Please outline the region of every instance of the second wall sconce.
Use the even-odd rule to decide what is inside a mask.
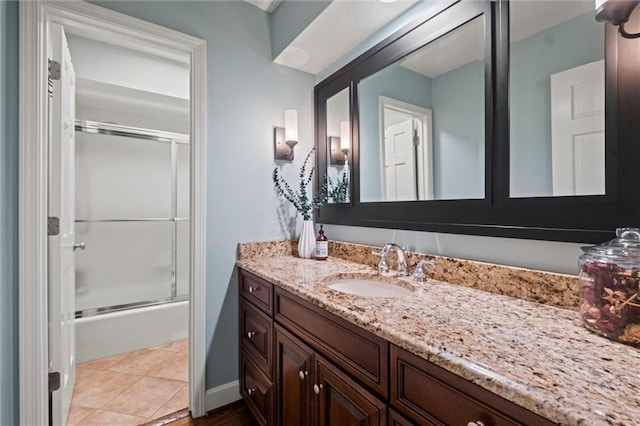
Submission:
[[[298,141],[298,129],[297,110],[285,110],[285,127],[274,127],[274,149],[275,153],[274,158],[278,160],[290,161],[294,160],[294,148]]]
[[[330,148],[330,165],[343,165],[348,164],[348,156],[351,144],[350,139],[350,126],[349,121],[342,121],[340,124],[340,137],[332,136],[328,136],[328,144]]]
[[[351,144],[350,124],[349,121],[341,121],[340,124],[340,149],[344,155],[345,163],[348,161],[348,155],[350,150]]]

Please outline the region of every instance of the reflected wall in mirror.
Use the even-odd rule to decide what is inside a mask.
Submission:
[[[328,159],[326,176],[328,180],[329,196],[329,203],[348,203],[350,199],[350,173],[348,157],[351,150],[351,131],[349,107],[350,89],[347,87],[327,100],[326,105],[326,114],[327,156]]]
[[[485,195],[485,60],[484,14],[472,20],[424,46],[418,50],[361,81],[358,86],[359,112],[360,197],[362,202],[459,199],[482,199]]]
[[[594,20],[593,0],[556,1],[510,1],[510,197],[527,197],[590,195],[605,195],[605,105],[604,26]]]

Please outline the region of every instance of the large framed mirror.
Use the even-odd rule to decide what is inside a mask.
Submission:
[[[636,164],[640,151],[633,139],[640,133],[640,81],[635,76],[640,70],[639,40],[621,39],[615,27],[596,22],[592,0],[524,0],[512,2],[504,1],[442,2],[434,6],[428,13],[374,47],[316,86],[316,139],[320,146],[319,167],[331,176],[331,137],[339,131],[330,121],[338,99],[349,99],[350,147],[347,157],[350,199],[322,207],[316,219],[322,223],[575,242],[596,242],[609,239],[616,227],[636,226],[640,215],[640,199],[634,194],[640,171]]]

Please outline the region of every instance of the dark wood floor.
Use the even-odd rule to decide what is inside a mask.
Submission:
[[[244,402],[245,401],[239,401],[208,413],[203,417],[195,419],[191,418],[186,410],[182,411],[147,424],[150,426],[161,426],[163,425],[176,426],[257,426],[257,423]]]

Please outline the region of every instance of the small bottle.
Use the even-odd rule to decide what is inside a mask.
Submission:
[[[328,257],[328,240],[324,233],[323,229],[323,225],[320,225],[319,235],[316,239],[315,248],[315,260],[326,260]]]

